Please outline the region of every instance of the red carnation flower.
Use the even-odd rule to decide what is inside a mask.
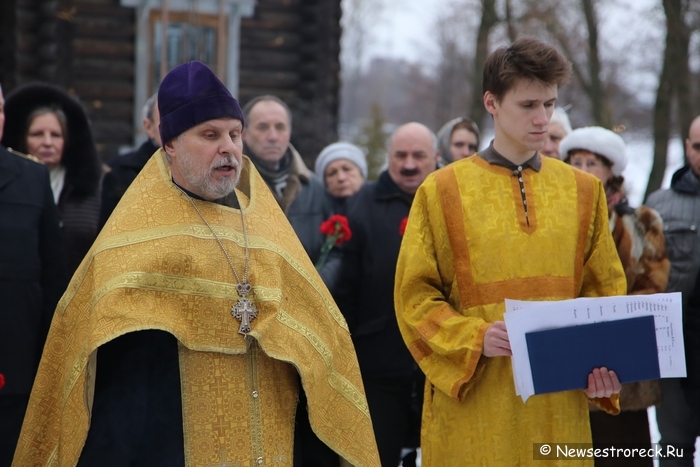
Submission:
[[[408,220],[408,217],[404,217],[401,221],[399,227],[399,232],[402,237],[404,235]]]
[[[3,374],[1,372],[0,374],[0,389],[2,389],[4,387],[5,383],[5,378]]]
[[[322,233],[328,237],[333,237],[334,239],[335,245],[340,245],[344,242],[350,240],[352,237],[352,233],[349,227],[348,220],[345,216],[335,214],[322,223],[319,229],[321,233]]]
[[[331,250],[334,245],[340,245],[344,242],[349,240],[352,238],[352,234],[347,217],[336,214],[331,216],[319,226],[320,232],[326,235],[326,240],[322,246],[320,255],[315,268],[320,271],[323,267]]]

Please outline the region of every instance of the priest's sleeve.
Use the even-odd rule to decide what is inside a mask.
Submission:
[[[491,325],[480,318],[465,316],[457,311],[448,300],[453,275],[441,271],[441,260],[452,254],[444,219],[437,196],[433,177],[429,178],[418,190],[414,199],[398,258],[394,298],[398,324],[404,340],[414,358],[433,385],[456,400],[461,400],[473,385],[483,369],[484,361],[481,357],[485,331]]]
[[[581,281],[580,292],[580,297],[593,297],[623,295],[627,292],[626,277],[609,227],[607,203],[604,188],[600,181],[590,176],[586,176],[587,180],[582,179],[583,174],[577,174],[580,200],[579,209],[590,209],[591,215],[583,261],[583,272]],[[590,399],[591,403],[611,414],[618,414],[620,410],[619,401],[619,395],[615,395],[610,398]]]

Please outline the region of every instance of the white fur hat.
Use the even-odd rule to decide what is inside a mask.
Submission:
[[[568,161],[570,151],[578,149],[585,150],[604,157],[609,160],[612,165],[611,169],[614,175],[620,176],[625,168],[627,163],[627,158],[624,141],[621,136],[614,132],[601,127],[582,127],[574,130],[570,133],[561,141],[560,148],[560,156],[564,161]]]

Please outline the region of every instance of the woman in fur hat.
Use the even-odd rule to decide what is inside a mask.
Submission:
[[[564,161],[579,169],[591,173],[605,184],[612,234],[627,277],[627,294],[648,294],[665,292],[670,266],[665,247],[662,219],[656,211],[643,205],[635,209],[630,207],[622,189],[624,180],[622,173],[627,163],[624,140],[617,134],[601,127],[587,127],[574,130],[563,139],[560,146],[560,153]],[[594,447],[619,443],[651,443],[647,413],[646,408],[656,402],[660,394],[657,381],[624,385],[620,397],[622,413],[614,417],[600,411],[591,411],[590,418]],[[613,458],[597,458],[595,466],[652,465],[652,460]]]
[[[2,141],[3,145],[37,157],[49,169],[52,189],[62,228],[62,237],[69,273],[73,274],[97,236],[100,201],[99,189],[102,171],[86,112],[80,103],[62,89],[49,84],[34,83],[19,87],[7,96],[5,104],[6,123]]]

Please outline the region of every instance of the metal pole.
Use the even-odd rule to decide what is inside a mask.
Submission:
[[[162,9],[161,10],[161,46],[160,57],[161,61],[160,66],[160,82],[164,78],[168,71],[167,55],[168,41],[169,14],[168,9],[168,0],[161,0]]]

